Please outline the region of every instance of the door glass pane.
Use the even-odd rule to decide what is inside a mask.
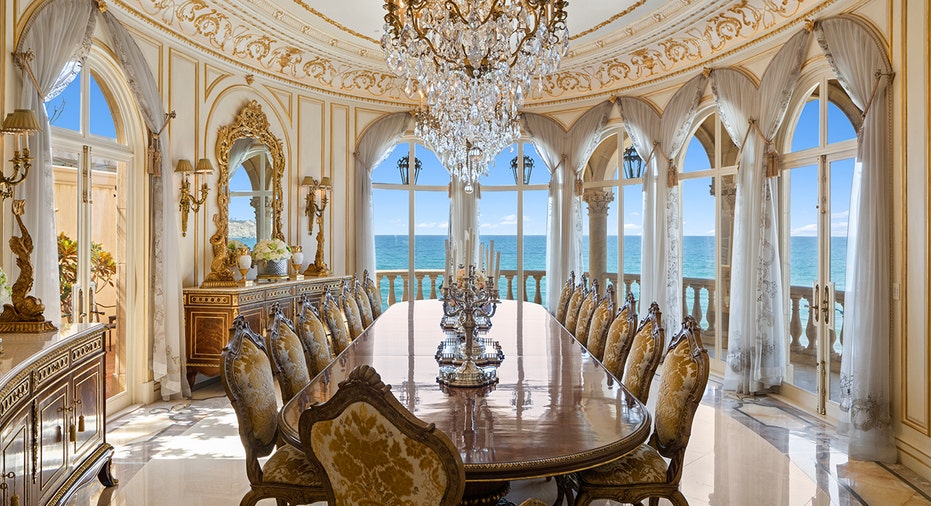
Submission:
[[[520,280],[516,279],[518,254],[517,243],[518,218],[517,209],[517,191],[491,191],[483,190],[479,202],[479,228],[480,240],[487,248],[493,240],[495,251],[500,253],[500,266],[501,276],[497,283],[501,299],[516,299],[521,296],[520,287]],[[536,286],[531,282],[530,287]],[[525,276],[531,274],[525,272]]]
[[[721,307],[721,317],[716,326],[715,338],[720,340],[721,355],[717,355],[717,349],[714,356],[720,356],[723,361],[727,354],[731,281],[731,269],[734,247],[733,243],[737,179],[736,175],[721,176],[716,191],[719,200],[720,224],[716,239],[720,242],[719,252],[720,258],[719,262],[721,270],[720,274],[721,284],[716,292],[715,303]],[[707,345],[710,353],[711,347]]]
[[[811,320],[812,288],[818,274],[818,239],[817,234],[818,212],[818,175],[817,166],[811,165],[789,170],[789,236],[788,253],[789,263],[788,268],[790,305],[789,332],[791,337],[790,346],[790,371],[788,377],[789,381],[798,387],[810,392],[817,392],[816,366],[816,328]]]
[[[854,158],[831,162],[830,167],[831,188],[830,201],[831,216],[830,245],[831,250],[829,255],[831,281],[835,282],[835,304],[830,332],[831,366],[829,399],[839,403],[839,371],[843,347],[842,326],[843,322],[847,249],[847,230],[854,163]]]
[[[619,223],[621,199],[618,195],[619,187],[606,187],[605,190],[610,190],[614,193],[615,197],[609,204],[608,209],[607,224],[606,228],[607,232],[606,247],[606,268],[610,282],[615,286],[615,292],[617,296],[617,301],[623,302],[626,293],[625,288],[618,273],[624,269],[618,264],[622,260],[620,257]]]
[[[408,271],[409,233],[409,190],[394,190],[372,189],[373,208],[378,211],[373,214],[373,226],[375,233],[376,267],[383,304],[389,305],[402,299],[403,280]]]
[[[702,330],[702,336],[712,336],[715,328],[714,308],[709,302],[716,288],[715,198],[711,190],[712,178],[707,178],[681,180],[682,238],[683,314],[691,315],[699,324]],[[714,342],[704,342],[706,348],[713,349]]]
[[[525,276],[531,275],[540,280],[540,296],[542,301],[546,302],[546,280],[545,276],[546,262],[547,234],[546,224],[547,220],[548,194],[546,190],[528,190],[523,192],[523,240],[522,265]],[[535,179],[538,172],[548,181],[549,175],[547,169],[540,170],[535,166],[533,178]],[[505,253],[502,252],[501,269],[504,270],[506,265],[510,268],[516,268],[516,262],[509,262],[505,265]],[[506,294],[502,285],[502,298]],[[527,148],[530,144],[525,144],[525,155]]]
[[[59,127],[78,132],[81,132],[81,74],[78,74],[70,84],[57,96],[46,102],[46,109],[51,126]]]
[[[415,145],[415,156],[422,161],[422,169],[417,180],[417,185],[435,185],[448,186],[450,179],[450,174],[442,165],[436,154],[421,144]],[[448,215],[448,206],[446,211]]]
[[[819,146],[820,125],[819,102],[819,95],[817,86],[807,99],[792,130],[791,151],[795,152]]]
[[[382,163],[375,167],[372,172],[372,179],[373,183],[382,183],[401,184],[400,173],[398,167],[401,159],[406,159],[409,154],[409,143],[406,142],[396,145]]]
[[[687,172],[705,170],[710,169],[714,153],[714,116],[712,115],[707,117],[694,136],[690,140],[686,149],[684,161],[681,168],[682,172]]]
[[[624,223],[624,292],[630,291],[633,295],[638,304],[639,310],[646,310],[649,306],[644,307],[640,302],[641,251],[641,238],[643,231],[643,219],[642,215],[643,199],[642,184],[623,185],[624,201],[624,213],[623,217]],[[622,287],[618,286],[619,292]]]
[[[511,186],[515,185],[513,173],[511,169],[511,162],[517,158],[518,152],[515,144],[499,152],[492,160],[488,168],[488,174],[480,176],[479,180],[482,186]]]
[[[92,72],[89,78],[89,84],[90,88],[89,93],[90,108],[89,123],[91,134],[101,136],[108,139],[117,140],[116,127],[109,101],[103,91]]]
[[[833,143],[856,138],[856,130],[852,121],[860,121],[860,111],[852,101],[840,85],[838,81],[833,79],[828,82],[828,112],[827,117],[828,143]]]
[[[412,297],[416,299],[437,298],[438,277],[444,269],[446,256],[445,246],[449,228],[448,220],[450,200],[446,191],[415,191],[415,215],[414,266],[416,279],[412,281],[413,292]]]

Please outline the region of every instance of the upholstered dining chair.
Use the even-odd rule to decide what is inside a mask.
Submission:
[[[646,404],[653,378],[663,352],[664,332],[661,321],[662,314],[657,303],[653,302],[650,307],[647,316],[642,319],[633,340],[622,381],[629,391],[643,403]]]
[[[374,319],[370,302],[367,294],[361,282],[357,279],[353,279],[352,288],[352,292],[360,312],[363,327],[367,328],[372,324]]]
[[[583,302],[588,294],[588,280],[587,275],[583,273],[580,277],[567,306],[566,318],[563,324],[570,333],[574,333],[578,321],[579,311]]]
[[[364,327],[358,305],[352,292],[352,288],[344,283],[340,290],[339,303],[345,317],[350,333],[350,339],[353,340],[359,336],[364,331]]]
[[[576,338],[583,346],[587,345],[588,332],[592,315],[600,300],[599,286],[597,278],[591,281],[591,288],[580,306],[577,322],[575,328],[570,330]]]
[[[593,312],[586,340],[586,345],[591,355],[600,361],[603,357],[605,341],[608,329],[614,318],[615,296],[615,289],[613,283],[608,283],[605,293],[600,302]]]
[[[274,303],[270,309],[271,322],[267,330],[268,349],[274,369],[275,376],[278,380],[283,402],[287,402],[310,382],[304,349],[300,339],[293,327],[292,323],[282,311],[278,303]]]
[[[324,486],[329,504],[339,506],[414,505],[431,506],[459,505],[465,486],[464,465],[459,452],[450,439],[432,424],[428,425],[414,416],[391,394],[390,387],[384,384],[375,369],[368,365],[361,365],[351,371],[347,379],[340,383],[336,392],[327,402],[309,408],[300,416],[299,431],[305,454],[325,475]]]
[[[618,380],[622,379],[625,365],[634,337],[638,327],[636,307],[636,303],[632,293],[628,292],[625,297],[625,301],[616,314],[608,329],[605,339],[602,364]]]
[[[678,506],[688,505],[687,501],[679,489],[685,453],[690,436],[694,416],[708,381],[709,371],[709,357],[701,342],[699,326],[691,316],[687,316],[680,330],[670,343],[663,366],[654,417],[654,430],[649,441],[616,461],[578,473],[579,492],[574,504],[585,505],[596,499],[609,499],[623,503],[638,503],[645,498],[650,498],[650,505],[658,504],[658,498],[663,497]]]
[[[373,319],[377,319],[382,313],[382,301],[380,292],[377,287],[375,280],[371,278],[367,269],[363,270],[363,284],[369,299],[372,311]]]
[[[251,488],[241,500],[241,506],[252,506],[264,498],[276,498],[279,504],[306,504],[326,500],[322,474],[317,472],[300,449],[287,445],[274,449],[279,439],[277,403],[272,368],[260,336],[253,332],[241,314],[233,321],[230,340],[221,353],[221,380],[238,420],[240,437],[246,453],[246,469]],[[257,460],[272,454],[263,465]]]
[[[313,305],[309,297],[302,295],[299,302],[299,310],[297,318],[298,325],[297,330],[305,351],[305,359],[309,375],[312,379],[331,363],[333,359],[332,349],[327,336],[326,329],[317,310]]]
[[[554,311],[554,315],[560,324],[564,324],[565,322],[569,301],[574,291],[575,285],[575,275],[574,271],[571,271],[561,291],[557,306]]]
[[[351,340],[349,328],[344,315],[337,300],[328,289],[327,291],[321,298],[319,303],[320,313],[330,333],[330,341],[334,355],[338,355],[349,346]]]

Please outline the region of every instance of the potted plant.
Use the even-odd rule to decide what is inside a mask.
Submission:
[[[260,241],[256,244],[253,250],[253,259],[258,267],[258,278],[274,279],[285,278],[288,276],[288,261],[291,257],[291,248],[282,240],[273,238]]]

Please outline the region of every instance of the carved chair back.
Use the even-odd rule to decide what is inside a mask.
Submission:
[[[302,295],[299,303],[298,322],[298,334],[301,339],[305,352],[305,358],[309,376],[314,377],[330,364],[333,358],[332,348],[328,340],[325,326],[317,310],[306,295]]]
[[[622,381],[629,391],[643,403],[646,404],[653,378],[663,352],[664,332],[661,321],[661,312],[657,303],[652,302],[646,317],[642,320],[633,341]]]
[[[623,376],[624,368],[632,344],[633,338],[638,328],[636,304],[632,293],[628,292],[624,303],[618,311],[608,329],[606,336],[602,362],[604,366],[616,379],[621,380]]]
[[[583,346],[587,346],[588,333],[593,313],[599,302],[600,298],[598,279],[593,279],[591,283],[591,288],[582,303],[580,307],[575,329],[570,329]]]
[[[564,323],[565,328],[571,333],[574,333],[578,321],[579,311],[585,298],[588,294],[588,280],[587,275],[583,273],[579,278],[579,282],[575,288],[567,306],[566,317]]]
[[[608,329],[614,318],[615,298],[615,289],[613,284],[609,283],[599,305],[596,308],[592,316],[587,339],[586,338],[587,347],[591,355],[601,361],[604,353],[604,347]]]
[[[308,371],[304,347],[291,321],[282,311],[278,303],[274,303],[270,309],[271,322],[267,330],[268,350],[280,388],[283,402],[287,402],[310,382],[310,376]]]
[[[330,341],[334,355],[339,355],[342,351],[348,347],[351,341],[349,328],[338,301],[328,289],[319,302],[320,309],[320,313],[324,320],[330,333]]]
[[[323,404],[312,406],[302,413],[299,424],[300,437],[307,457],[325,473],[324,487],[331,505],[371,505],[394,504],[427,505],[456,505],[460,502],[465,486],[464,466],[459,451],[449,438],[432,424],[427,424],[417,418],[401,405],[371,366],[363,365],[353,370],[331,399]]]
[[[569,301],[573,294],[575,286],[575,275],[574,271],[571,271],[561,291],[558,303],[555,309],[554,314],[558,322],[565,325],[566,317]]]
[[[383,312],[381,295],[374,279],[370,277],[367,268],[363,272],[363,284],[369,299],[372,311],[373,319],[377,319]]]

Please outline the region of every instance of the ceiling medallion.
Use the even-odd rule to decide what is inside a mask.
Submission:
[[[520,137],[519,110],[532,86],[542,86],[541,79],[554,73],[568,48],[568,31],[566,27],[566,0],[386,0],[384,34],[381,42],[389,70],[405,81],[404,91],[410,96],[420,94],[422,106],[417,116],[416,132],[438,156],[448,170],[464,183],[467,193],[480,175],[487,174],[489,164],[496,154]]]

